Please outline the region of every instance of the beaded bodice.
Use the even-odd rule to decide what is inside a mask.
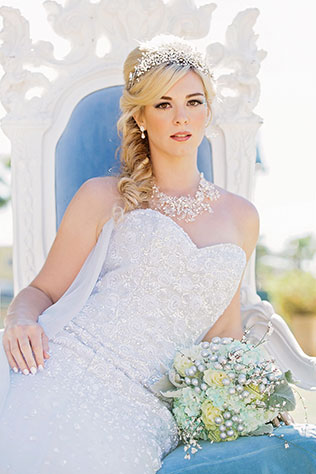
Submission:
[[[145,383],[152,383],[161,376],[160,363],[169,364],[172,360],[176,350],[194,343],[200,335],[213,325],[229,304],[237,289],[246,263],[245,251],[236,244],[222,243],[200,248],[195,245],[187,233],[171,218],[152,209],[136,209],[126,214],[123,220],[113,230],[104,264],[94,288],[88,300],[82,309],[65,329],[78,335],[81,341],[92,346],[100,355],[100,360],[109,360],[131,377]]]

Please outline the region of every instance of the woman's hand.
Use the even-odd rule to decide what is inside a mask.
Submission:
[[[37,371],[37,367],[40,371],[44,369],[44,358],[49,358],[48,349],[48,338],[40,324],[34,321],[31,321],[27,319],[17,318],[11,320],[5,327],[3,338],[3,344],[5,352],[11,368],[17,373],[19,368],[26,376],[31,372],[34,375]]]
[[[290,425],[295,423],[295,422],[292,416],[287,412],[282,412],[276,417],[272,420],[272,422],[273,426],[278,427],[280,426],[280,421],[283,421],[286,425]]]

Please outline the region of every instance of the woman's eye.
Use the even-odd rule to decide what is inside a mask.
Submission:
[[[158,104],[158,105],[154,107],[156,108],[165,109],[166,107],[165,106],[170,104],[166,102],[165,102],[165,103]]]
[[[202,104],[204,103],[199,100],[194,99],[189,101],[188,100],[188,104],[195,106]],[[161,103],[155,106],[155,108],[164,109],[168,108],[167,106],[171,105],[167,102],[163,102],[165,103]]]
[[[199,100],[191,100],[188,102],[197,104],[201,104],[204,103]]]

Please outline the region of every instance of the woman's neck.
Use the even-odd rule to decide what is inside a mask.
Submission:
[[[200,173],[198,169],[196,169],[189,174],[185,173],[179,174],[171,173],[167,175],[166,173],[155,174],[155,182],[160,191],[171,196],[175,196],[176,197],[180,196],[189,195],[194,196],[198,188],[200,180]]]

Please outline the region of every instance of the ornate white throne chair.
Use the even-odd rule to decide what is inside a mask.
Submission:
[[[14,237],[13,249],[14,289],[15,294],[29,283],[41,268],[52,243],[65,208],[80,185],[90,177],[112,173],[118,164],[114,157],[115,148],[119,145],[115,124],[119,113],[118,102],[123,82],[122,67],[124,59],[140,40],[148,39],[159,33],[172,33],[192,40],[203,39],[209,32],[212,14],[217,5],[210,3],[198,8],[192,0],[174,0],[165,4],[162,0],[126,0],[108,1],[68,0],[64,7],[51,0],[44,2],[50,23],[57,34],[70,41],[72,49],[62,61],[55,58],[52,44],[45,41],[34,43],[30,39],[28,23],[17,10],[7,7],[0,8],[4,26],[1,32],[0,60],[5,73],[0,82],[1,101],[7,113],[2,122],[2,128],[12,143],[12,194]],[[259,12],[255,7],[239,13],[227,29],[225,44],[216,43],[208,44],[206,49],[218,83],[218,98],[213,108],[214,118],[199,149],[198,165],[208,179],[229,190],[251,200],[253,191],[256,154],[256,134],[263,120],[252,111],[258,102],[260,89],[257,74],[266,52],[257,48],[253,27]],[[270,319],[275,330],[265,347],[283,369],[291,367],[294,376],[303,388],[316,389],[315,359],[304,354],[288,327],[268,302],[262,301],[256,293],[254,254],[244,276],[242,291],[242,309],[244,328],[254,326],[251,333],[254,340],[260,340]],[[57,77],[53,80],[47,76],[48,69],[53,70]]]
[[[210,3],[197,9],[193,0],[175,0],[165,3],[161,0],[69,0],[62,6],[50,0],[43,3],[48,12],[48,17],[56,33],[70,41],[72,50],[63,60],[56,60],[51,43],[42,41],[34,44],[30,38],[28,23],[16,9],[5,7],[0,8],[4,26],[1,32],[0,61],[5,73],[0,82],[0,99],[7,113],[2,122],[2,128],[12,143],[12,195],[14,236],[13,257],[15,294],[30,283],[43,265],[66,207],[79,186],[90,177],[108,174],[116,170],[115,150],[119,144],[115,126],[119,111],[118,102],[123,82],[122,69],[124,58],[137,44],[136,40],[149,39],[157,33],[171,33],[190,39],[202,39],[208,34],[212,14],[217,5]],[[256,134],[262,122],[261,118],[253,112],[259,98],[259,83],[256,76],[266,52],[257,50],[253,27],[259,12],[257,9],[248,9],[239,13],[227,29],[226,44],[214,43],[207,45],[207,51],[217,79],[219,100],[213,106],[214,118],[199,149],[198,166],[208,179],[231,191],[251,199],[253,190],[256,155]],[[274,331],[266,348],[283,369],[291,368],[295,379],[299,379],[301,388],[316,389],[315,359],[304,354],[288,327],[268,302],[261,301],[256,292],[255,273],[255,261],[253,255],[244,277],[242,289],[242,311],[244,328],[253,326],[251,333],[254,340],[260,340],[270,319],[273,323]],[[222,443],[208,444],[196,459],[194,466],[183,461],[183,450],[180,446],[165,458],[161,474],[181,472],[224,474],[253,472],[253,462],[269,472],[269,456],[262,454],[271,447],[272,440],[264,436],[230,442],[222,454]],[[296,450],[284,460],[281,450],[275,444],[273,464],[276,473],[295,472],[300,468],[298,462],[310,465],[310,459],[304,453],[297,461]],[[57,76],[53,81],[47,73],[50,68]]]

